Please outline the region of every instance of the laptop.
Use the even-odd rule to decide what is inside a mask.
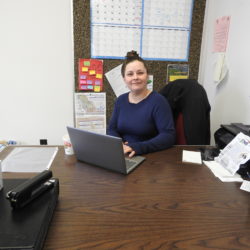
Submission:
[[[128,174],[133,170],[141,163],[145,160],[145,157],[139,156],[135,156],[131,158],[125,157],[123,150],[123,146],[122,139],[117,137],[106,135],[96,133],[80,129],[67,126],[68,132],[73,149],[77,159],[80,161],[106,169],[124,174]]]

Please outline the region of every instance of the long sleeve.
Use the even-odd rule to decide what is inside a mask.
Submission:
[[[114,106],[114,108],[109,124],[107,132],[107,134],[113,136],[117,137],[121,137],[121,136],[118,132],[117,124],[119,111],[118,106],[120,104],[117,104],[117,99]]]
[[[137,154],[144,154],[161,150],[171,147],[175,141],[175,132],[171,109],[164,97],[153,91],[149,96],[149,97],[137,104],[133,104],[129,103],[127,93],[119,97],[115,105],[114,111],[109,125],[108,134],[121,137],[124,142],[128,142],[128,145],[134,149]]]

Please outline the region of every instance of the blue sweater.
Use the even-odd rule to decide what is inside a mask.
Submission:
[[[166,99],[161,95],[154,91],[153,90],[147,98],[136,104],[130,103],[128,99],[128,92],[118,97],[115,103],[114,110],[108,128],[108,134],[114,136],[122,138],[124,142],[128,142],[128,145],[138,154],[144,154],[169,148],[175,143],[175,131],[171,108],[170,107]]]

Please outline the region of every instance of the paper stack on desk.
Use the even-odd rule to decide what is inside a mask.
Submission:
[[[239,133],[220,153],[214,160],[226,169],[233,175],[239,170],[241,164],[245,164],[250,158],[250,137],[242,133]]]
[[[182,159],[183,162],[193,163],[198,164],[202,164],[201,155],[201,153],[200,152],[192,151],[183,150]]]
[[[250,157],[250,137],[242,133],[239,133],[220,153],[218,156],[214,158],[214,161],[206,162],[204,160],[204,164],[209,167],[214,174],[223,181],[244,181],[241,177],[237,172],[242,164],[244,164],[249,161]]]
[[[203,161],[204,164],[212,171],[215,176],[219,178],[222,182],[242,182],[243,180],[240,175],[236,173],[233,175],[227,171],[224,167],[215,161]]]

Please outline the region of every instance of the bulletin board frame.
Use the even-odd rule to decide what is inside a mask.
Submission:
[[[91,42],[90,13],[90,0],[73,0],[73,29],[74,51],[75,92],[82,92],[78,88],[78,63],[80,58],[91,58]],[[192,24],[190,36],[189,53],[188,62],[176,61],[175,63],[184,63],[189,65],[189,79],[197,79],[198,77],[200,57],[201,44],[206,0],[194,0],[193,7]],[[173,61],[147,60],[146,62],[149,69],[149,73],[154,76],[154,90],[158,91],[166,84],[168,63],[173,65]],[[107,123],[111,116],[116,96],[107,79],[104,76],[103,83],[103,91],[106,92],[106,105]],[[121,64],[124,61],[120,59],[103,59],[103,72],[104,74],[114,68]]]

